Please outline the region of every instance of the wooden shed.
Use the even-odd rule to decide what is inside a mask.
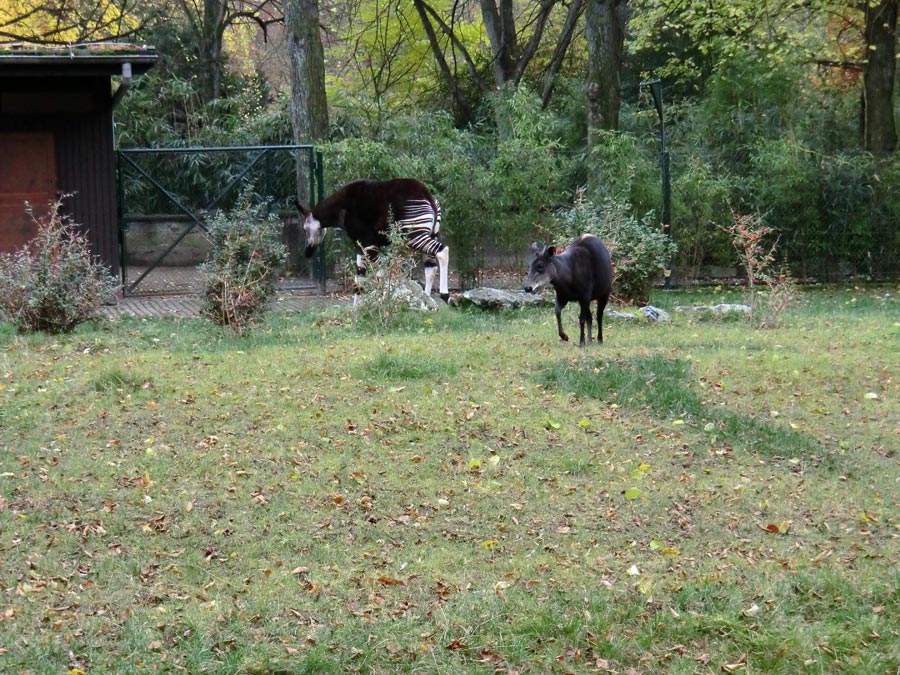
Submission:
[[[117,275],[119,271],[119,252],[116,186],[116,161],[113,132],[113,110],[135,76],[147,71],[158,60],[154,50],[137,46],[105,43],[54,48],[22,44],[0,45],[0,251],[10,251],[19,247],[34,235],[33,221],[24,211],[25,200],[33,205],[36,212],[45,211],[48,202],[64,194],[73,194],[63,202],[63,210],[85,228],[94,254]]]

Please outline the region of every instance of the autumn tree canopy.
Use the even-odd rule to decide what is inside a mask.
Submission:
[[[0,42],[22,41],[43,44],[64,44],[102,41],[114,38],[127,39],[138,35],[154,18],[160,15],[161,8],[149,3],[132,0],[105,0],[98,2],[91,0],[6,0],[0,7]]]
[[[324,74],[327,95],[333,107],[351,109],[371,122],[385,119],[398,110],[421,109],[423,105],[450,111],[459,127],[470,124],[483,114],[486,98],[523,85],[538,93],[544,106],[551,106],[560,79],[582,80],[587,124],[600,129],[617,129],[620,105],[635,93],[623,93],[626,79],[630,84],[650,75],[660,76],[684,95],[702,95],[706,82],[735,63],[750,60],[772,70],[791,64],[827,86],[852,88],[859,100],[859,144],[878,155],[897,148],[895,87],[898,0],[777,0],[765,3],[748,0],[685,3],[678,0],[544,0],[527,4],[506,0],[430,0],[334,0],[306,3],[286,34],[283,16],[298,0],[60,0],[7,0],[0,8],[0,40],[56,44],[111,40],[164,42],[163,59],[169,58],[193,84],[201,103],[220,99],[228,71],[257,72],[260,49],[275,53],[285,75],[275,87],[288,87],[290,37],[302,30],[322,43],[323,50],[310,52]]]

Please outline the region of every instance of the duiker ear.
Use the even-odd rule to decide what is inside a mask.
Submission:
[[[556,247],[554,246],[548,246],[544,252],[547,258],[549,258],[556,254]]]
[[[531,250],[533,254],[534,258],[538,256],[542,253],[542,249],[540,245],[536,242],[534,242],[531,246]]]
[[[295,198],[294,201],[296,207],[301,216],[306,217],[310,211],[300,203],[298,199]]]

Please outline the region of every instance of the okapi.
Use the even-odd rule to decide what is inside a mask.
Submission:
[[[304,220],[303,225],[306,237],[306,254],[308,258],[323,240],[325,228],[342,228],[359,249],[357,256],[357,269],[363,274],[364,257],[377,258],[380,249],[388,244],[391,225],[396,224],[406,244],[424,255],[425,277],[425,293],[431,295],[435,267],[439,265],[439,294],[444,301],[449,299],[448,280],[449,248],[436,238],[440,230],[441,213],[440,205],[425,185],[416,179],[402,178],[383,181],[358,180],[345,185],[312,208],[306,208],[297,201],[297,207]]]
[[[561,316],[562,309],[571,301],[577,301],[581,309],[579,317],[580,333],[580,346],[585,346],[585,325],[587,325],[587,343],[592,341],[592,319],[590,306],[591,300],[597,300],[598,344],[603,342],[602,326],[603,314],[611,292],[613,273],[609,252],[598,237],[586,233],[562,250],[552,246],[543,249],[536,243],[532,244],[533,256],[524,290],[532,294],[548,283],[552,284],[556,291],[555,311],[559,336],[564,342],[569,340],[562,327]]]

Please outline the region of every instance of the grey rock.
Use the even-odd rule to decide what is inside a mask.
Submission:
[[[750,306],[743,304],[722,303],[711,306],[677,306],[673,309],[678,312],[688,313],[693,314],[695,318],[703,320],[745,317],[750,316],[752,312]]]
[[[647,305],[640,308],[640,312],[649,320],[655,322],[669,322],[671,318],[668,312],[660,308],[655,307],[651,305]]]
[[[751,315],[752,311],[751,307],[745,304],[719,304],[712,307],[713,311],[722,316],[733,314],[748,316]]]
[[[515,309],[527,306],[543,305],[549,302],[545,297],[539,294],[530,294],[523,291],[513,291],[484,287],[466,290],[459,298],[459,304],[463,306],[470,305],[485,309],[497,310],[502,309]]]
[[[439,308],[437,302],[431,297],[426,295],[420,285],[414,281],[410,280],[405,280],[394,288],[388,291],[391,301],[397,302],[398,301],[407,304],[411,309],[419,311],[435,311]],[[372,302],[379,303],[388,296],[384,296],[380,299],[372,295],[364,294],[359,297],[359,302],[364,303]]]
[[[411,280],[407,280],[394,291],[394,297],[398,299],[405,300],[411,309],[422,311],[435,311],[439,308],[436,300],[430,296],[425,294],[424,289],[416,282]]]
[[[637,314],[629,312],[625,312],[611,309],[607,308],[604,312],[605,317],[617,320],[624,320],[628,321],[633,320],[637,320],[641,317]]]

